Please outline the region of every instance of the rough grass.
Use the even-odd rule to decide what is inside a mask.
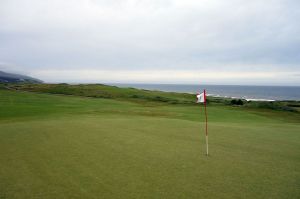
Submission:
[[[167,92],[157,91],[143,90],[132,88],[119,88],[115,86],[111,86],[100,84],[80,84],[76,85],[62,84],[9,84],[5,85],[0,83],[0,89],[6,88],[14,90],[18,90],[35,92],[56,94],[71,95],[87,97],[121,100],[126,101],[130,101],[132,102],[151,105],[151,103],[174,104],[193,105],[196,100],[194,94],[182,93]],[[265,102],[248,102],[245,100],[239,100],[228,98],[219,98],[210,96],[207,100],[207,104],[233,106],[238,105],[242,108],[255,109],[259,108],[262,109],[267,109],[283,111],[295,112],[299,112],[300,102],[298,101],[287,101]],[[239,102],[237,105],[235,101]]]
[[[257,109],[241,109],[237,107],[208,105],[209,123],[210,157],[205,157],[203,107],[199,106],[179,104],[175,105],[158,103],[135,103],[110,99],[52,95],[0,90],[0,198],[159,198],[299,198],[300,164],[300,119],[298,113]]]
[[[70,95],[100,98],[127,100],[138,102],[140,101],[144,103],[147,101],[160,102],[173,104],[182,103],[186,103],[190,104],[195,102],[195,96],[190,94],[174,93],[165,92],[157,91],[141,90],[133,88],[119,88],[115,86],[110,86],[99,84],[81,84],[77,85],[59,84],[10,84],[10,88],[14,89],[27,91],[47,93],[58,94]]]

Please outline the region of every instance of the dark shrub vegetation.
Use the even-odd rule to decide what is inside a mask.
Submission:
[[[232,100],[231,101],[231,105],[242,105],[245,103],[240,99],[236,100],[238,99],[234,99]]]

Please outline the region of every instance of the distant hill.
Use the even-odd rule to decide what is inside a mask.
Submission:
[[[23,75],[16,74],[3,72],[4,71],[0,71],[0,83],[15,83],[20,82],[37,83],[42,83],[42,81],[38,79]]]

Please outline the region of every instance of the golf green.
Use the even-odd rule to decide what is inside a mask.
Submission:
[[[300,198],[300,126],[299,113],[258,109],[251,110],[228,106],[208,106],[209,150],[210,156],[205,155],[204,119],[202,106],[182,105],[145,104],[109,99],[90,98],[0,90],[0,198],[8,199],[15,198],[159,198]]]

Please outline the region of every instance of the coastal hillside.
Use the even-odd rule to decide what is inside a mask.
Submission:
[[[24,82],[29,83],[42,83],[42,81],[38,79],[23,75],[10,73],[5,72],[1,71],[0,72],[0,83],[23,83],[21,82],[26,83]]]

